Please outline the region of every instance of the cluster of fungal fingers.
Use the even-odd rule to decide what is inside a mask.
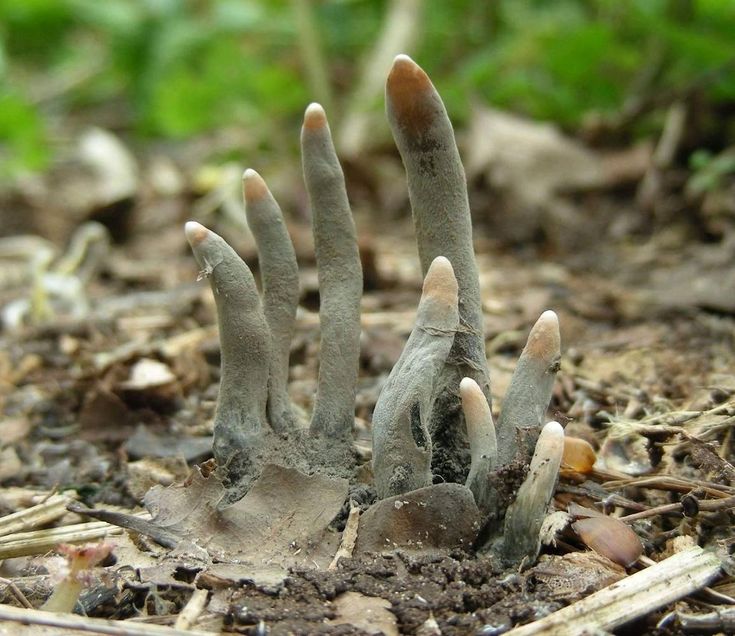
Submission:
[[[414,328],[377,401],[372,422],[374,488],[380,500],[444,482],[459,482],[470,491],[484,522],[475,547],[495,553],[508,564],[534,561],[539,550],[539,530],[556,485],[563,448],[563,431],[559,423],[544,420],[560,358],[559,326],[555,312],[545,311],[533,326],[505,397],[496,426],[492,419],[479,280],[472,244],[472,230],[465,175],[447,112],[429,77],[407,55],[395,59],[386,84],[386,113],[405,168],[424,284]],[[222,238],[194,221],[186,224],[186,235],[204,275],[209,278],[216,301],[222,352],[222,375],[214,426],[214,455],[232,501],[242,496],[259,471],[265,439],[300,435],[320,448],[350,445],[358,367],[362,278],[354,225],[342,175],[323,108],[315,103],[306,109],[301,139],[304,178],[311,202],[320,296],[321,347],[317,393],[310,423],[300,421],[289,401],[287,389],[289,344],[293,334],[298,296],[298,275],[294,253],[280,209],[260,176],[251,169],[244,173],[244,192],[248,221],[258,246],[263,295],[261,302],[251,271]],[[306,470],[329,469],[322,460]]]

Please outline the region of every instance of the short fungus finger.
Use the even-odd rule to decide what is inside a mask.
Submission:
[[[477,383],[471,378],[465,377],[460,384],[460,394],[464,413],[471,453],[471,462],[470,469],[466,482],[475,497],[475,501],[482,512],[488,512],[488,508],[494,503],[490,487],[489,478],[493,469],[497,464],[497,446],[494,423],[488,402]]]
[[[560,424],[552,421],[544,426],[539,436],[530,466],[528,475],[519,489],[514,502],[510,506],[506,515],[503,536],[500,546],[500,556],[507,564],[522,564],[529,567],[536,560],[540,547],[540,530],[557,483],[564,445],[564,431]]]
[[[560,361],[560,339],[558,317],[553,311],[547,310],[540,317],[530,331],[527,342],[518,362],[504,399],[497,426],[499,464],[504,465],[516,459],[525,463],[529,460],[534,450],[539,432],[545,419]]]
[[[267,385],[270,362],[270,335],[253,276],[246,264],[222,238],[199,223],[191,221],[185,225],[186,235],[203,275],[209,278],[216,303],[221,351],[221,380],[214,421],[214,435],[213,452],[219,466],[223,468],[226,484],[233,487],[232,497],[244,493],[238,484],[255,477],[254,448],[266,422]]]
[[[271,334],[271,352],[267,411],[269,424],[276,432],[283,433],[293,429],[295,424],[287,389],[290,347],[294,332],[295,319],[299,296],[299,281],[296,255],[281,210],[261,176],[250,168],[243,174],[243,190],[248,224],[256,240],[263,288],[263,310]]]
[[[399,359],[380,393],[373,415],[373,470],[378,497],[384,498],[432,485],[431,463],[432,447],[427,424],[431,413],[434,384],[445,363],[458,327],[457,284],[450,261],[440,256],[435,259],[425,277],[422,296],[419,304],[415,326]]]
[[[311,104],[306,110],[301,134],[302,162],[305,181],[311,204],[320,299],[320,360],[317,391],[310,428],[312,434],[345,439],[351,434],[354,422],[354,407],[359,361],[360,317],[360,303],[362,292],[362,269],[359,256],[355,227],[346,192],[343,173],[336,155],[324,109],[318,104]]]
[[[430,429],[439,453],[437,458],[444,466],[466,464],[466,440],[457,387],[463,377],[472,377],[489,400],[489,376],[484,346],[484,326],[478,272],[473,249],[472,228],[465,174],[456,143],[452,126],[441,98],[426,73],[407,55],[397,55],[386,82],[386,112],[393,136],[404,163],[422,271],[426,273],[433,259],[440,254],[446,256],[453,265],[459,288],[459,308],[461,325],[444,369],[436,385],[436,397]],[[461,475],[442,475],[451,481]]]

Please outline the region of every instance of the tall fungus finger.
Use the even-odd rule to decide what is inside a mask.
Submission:
[[[253,451],[266,420],[267,385],[270,360],[270,335],[253,276],[248,267],[230,246],[219,236],[198,223],[191,221],[185,225],[186,236],[203,274],[208,277],[216,303],[221,351],[221,379],[214,421],[214,435],[213,452],[219,466],[224,468],[227,480],[233,484],[252,474]]]
[[[433,259],[439,255],[446,256],[453,265],[459,288],[459,310],[462,327],[455,339],[447,362],[436,384],[436,399],[430,428],[437,444],[450,461],[442,465],[461,464],[466,460],[466,439],[457,387],[464,376],[475,380],[489,400],[489,377],[484,347],[483,321],[478,272],[473,251],[472,228],[465,175],[457,147],[452,126],[442,101],[426,73],[408,56],[400,55],[395,58],[386,83],[386,110],[389,123],[404,164],[422,270],[426,273]],[[459,475],[444,475],[448,479],[456,479]]]
[[[536,444],[536,440],[543,424],[551,397],[556,374],[560,363],[560,339],[558,317],[553,311],[547,310],[540,317],[530,331],[527,342],[517,364],[504,399],[497,426],[499,463],[504,466],[516,458],[528,463]]]
[[[346,192],[343,173],[335,152],[325,112],[319,104],[312,104],[306,109],[301,137],[303,173],[311,204],[320,299],[320,326],[321,330],[320,361],[316,396],[310,428],[312,434],[333,436],[344,440],[352,432],[359,357],[360,319],[360,301],[362,293],[362,271],[358,250],[355,227]]]
[[[293,429],[295,425],[287,389],[290,347],[294,332],[296,312],[299,298],[299,281],[296,257],[280,208],[260,175],[250,168],[243,174],[243,190],[248,224],[256,240],[263,290],[263,311],[271,334],[271,352],[267,412],[269,424],[276,431],[282,433]]]

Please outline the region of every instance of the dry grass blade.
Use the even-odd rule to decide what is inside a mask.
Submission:
[[[44,524],[50,523],[63,516],[67,511],[66,506],[76,498],[70,494],[58,494],[50,497],[44,502],[26,509],[5,516],[0,519],[0,537],[20,532],[25,532]]]
[[[57,528],[39,530],[8,535],[0,538],[0,560],[15,557],[43,554],[51,550],[60,543],[81,543],[123,533],[123,529],[105,522],[89,522]]]

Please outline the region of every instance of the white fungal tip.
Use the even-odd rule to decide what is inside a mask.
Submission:
[[[395,56],[393,63],[395,65],[408,63],[412,65],[416,64],[410,56],[406,54],[399,54]]]
[[[561,344],[560,340],[559,323],[557,315],[554,311],[548,310],[543,312],[530,331],[524,353],[536,359],[550,363],[559,357]]]
[[[209,235],[209,230],[198,222],[190,221],[185,224],[185,234],[188,241],[193,248],[198,245]]]
[[[550,325],[550,326],[554,325],[558,328],[558,316],[553,310],[547,310],[542,313],[537,322]]]
[[[437,256],[432,262],[425,276],[423,288],[423,294],[456,305],[458,290],[453,268],[449,260],[443,256]]]
[[[263,199],[268,193],[268,189],[266,184],[262,177],[253,169],[247,169],[243,175],[243,191],[246,202],[254,202]]]
[[[327,123],[326,113],[323,107],[315,102],[309,105],[306,109],[304,117],[304,127],[308,129],[319,129],[325,127]]]
[[[471,377],[466,377],[461,380],[460,385],[460,392],[463,397],[473,391],[480,390],[479,386]]]
[[[564,438],[564,430],[562,425],[555,421],[551,421],[543,426],[541,433],[544,437],[553,438]]]

